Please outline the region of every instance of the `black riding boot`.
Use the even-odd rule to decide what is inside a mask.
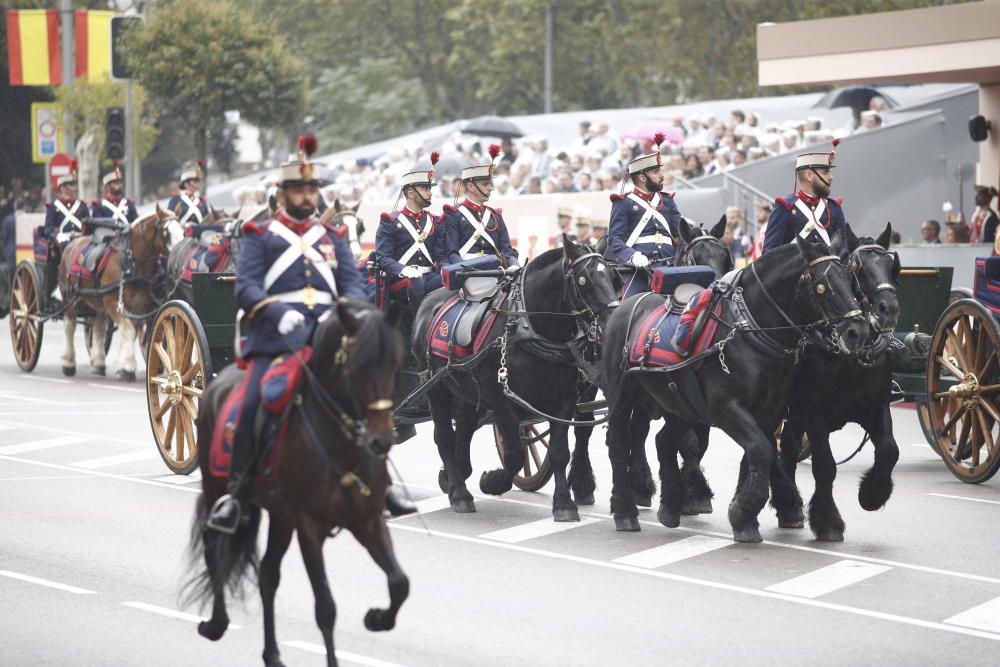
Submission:
[[[207,523],[208,527],[226,534],[234,534],[247,515],[245,511],[249,495],[250,479],[252,472],[250,468],[253,458],[253,446],[252,442],[238,444],[234,442],[234,447],[227,486],[228,493],[217,499],[212,508]]]
[[[397,517],[415,513],[417,509],[416,505],[407,498],[396,494],[391,486],[387,491],[386,495],[385,504],[386,508],[393,517]]]

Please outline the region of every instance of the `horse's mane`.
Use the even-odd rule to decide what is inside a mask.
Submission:
[[[562,245],[545,251],[532,259],[529,263],[533,269],[541,269],[553,265],[557,261],[561,261],[564,256],[564,251]]]
[[[374,306],[360,302],[352,302],[348,307],[353,315],[361,321],[361,328],[353,337],[344,369],[349,373],[361,368],[369,368],[377,375],[384,373],[390,365],[399,363],[402,353],[402,343],[395,328],[386,321]],[[346,333],[342,324],[334,317],[329,317],[319,324],[314,336],[315,364],[323,364],[333,356],[341,348],[341,337]]]

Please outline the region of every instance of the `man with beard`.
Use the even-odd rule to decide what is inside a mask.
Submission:
[[[171,198],[168,203],[168,208],[174,211],[182,225],[197,224],[202,223],[209,212],[208,203],[200,192],[202,181],[202,163],[199,159],[194,169],[189,169],[182,172],[180,179],[180,191]]]
[[[831,171],[834,166],[835,151],[805,153],[798,156],[796,162],[796,193],[783,198],[779,196],[767,223],[763,246],[763,253],[793,241],[797,235],[808,241],[821,241],[829,245],[833,236],[840,235],[843,239],[846,225],[840,197],[830,197],[833,178]],[[846,242],[841,247],[841,254],[846,256]],[[834,148],[840,143],[836,139],[833,143]]]
[[[100,200],[94,200],[91,210],[93,218],[104,219],[112,218],[119,227],[126,228],[139,217],[133,200],[124,197],[124,180],[116,162],[112,171],[104,175],[102,180],[103,196]]]
[[[629,194],[611,194],[612,207],[610,218],[606,256],[609,260],[631,265],[634,274],[628,280],[623,298],[649,290],[649,266],[651,261],[668,260],[675,255],[674,239],[677,235],[681,214],[673,199],[675,193],[661,193],[664,178],[661,168],[660,146],[665,136],[659,132],[654,137],[655,151],[632,160],[628,165],[628,174],[635,188]]]
[[[57,242],[60,248],[77,235],[90,233],[89,227],[84,222],[90,215],[87,205],[77,197],[77,160],[72,160],[69,174],[61,176],[57,179],[58,196],[47,208],[43,231],[43,235],[49,239]]]

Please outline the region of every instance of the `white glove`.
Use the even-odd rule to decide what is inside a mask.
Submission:
[[[634,267],[639,268],[646,268],[649,264],[649,259],[641,253],[637,252],[632,255],[629,261]]]
[[[277,327],[279,334],[286,335],[290,333],[295,329],[305,324],[305,317],[301,312],[291,309],[284,313],[278,323]]]
[[[401,277],[406,278],[415,279],[421,277],[421,273],[417,267],[411,266],[405,266],[400,273]]]

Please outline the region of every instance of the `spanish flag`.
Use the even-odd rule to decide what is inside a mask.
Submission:
[[[111,18],[117,14],[113,11],[77,10],[75,14],[75,51],[76,59],[75,74],[76,78],[97,82],[110,77],[111,69]]]
[[[58,10],[8,10],[6,15],[7,23],[9,78],[10,86],[45,86],[62,84],[62,78],[59,23]]]

